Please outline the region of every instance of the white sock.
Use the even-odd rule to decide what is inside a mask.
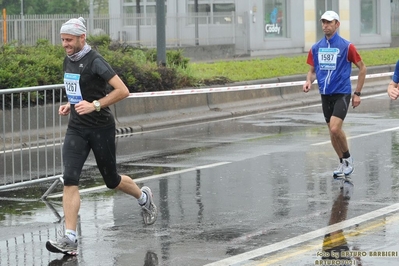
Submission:
[[[141,206],[145,204],[147,201],[147,194],[143,192],[142,193],[139,199],[138,200],[139,205],[141,205]]]
[[[74,230],[66,229],[65,234],[72,242],[75,242],[76,240],[76,232]]]

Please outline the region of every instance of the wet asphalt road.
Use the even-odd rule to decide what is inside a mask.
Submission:
[[[49,253],[45,248],[45,242],[50,238],[55,238],[61,223],[62,210],[60,198],[51,198],[45,203],[36,198],[42,188],[0,194],[0,265],[177,265],[317,265],[323,254],[323,242],[337,243],[343,250],[356,251],[361,253],[348,256],[352,265],[393,265],[398,262],[399,211],[399,102],[391,102],[386,94],[363,97],[361,107],[350,110],[344,125],[356,169],[351,176],[352,184],[333,179],[331,173],[339,163],[329,141],[328,132],[321,113],[320,105],[283,110],[225,120],[159,130],[118,138],[118,156],[121,172],[133,176],[139,185],[148,185],[152,190],[160,212],[157,222],[151,226],[143,225],[140,210],[135,200],[122,193],[99,188],[82,194],[79,229],[79,256],[71,258]],[[91,167],[93,160],[89,158],[82,185],[87,188],[102,185],[98,171]]]

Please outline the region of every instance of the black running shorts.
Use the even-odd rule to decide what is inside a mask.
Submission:
[[[329,123],[332,115],[333,116],[340,118],[344,120],[347,114],[349,105],[350,104],[351,94],[337,94],[333,95],[321,95],[322,107],[323,112],[325,119],[326,122]]]
[[[69,127],[67,130],[63,146],[63,153],[64,173],[63,177],[65,186],[72,185],[79,185],[80,176],[84,164],[91,150],[93,151],[97,165],[107,187],[113,189],[119,185],[121,178],[116,169],[116,159],[115,130],[115,126],[113,125],[103,128],[88,128],[78,129]]]

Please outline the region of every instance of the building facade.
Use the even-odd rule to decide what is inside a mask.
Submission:
[[[340,15],[341,25],[339,29],[340,35],[354,43],[359,49],[391,47],[391,0],[245,0],[165,0],[165,24],[166,46],[182,48],[196,46],[202,47],[220,45],[233,45],[236,54],[245,54],[253,56],[258,56],[280,54],[301,53],[309,50],[312,44],[324,36],[321,28],[320,17],[325,10],[334,10]],[[112,39],[134,44],[150,47],[156,47],[156,9],[158,0],[109,0],[110,24],[109,33]]]

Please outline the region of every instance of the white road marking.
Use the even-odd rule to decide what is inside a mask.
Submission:
[[[135,183],[138,183],[150,180],[157,179],[165,177],[169,177],[173,175],[178,175],[180,174],[198,170],[216,167],[232,163],[230,162],[221,162],[217,163],[205,165],[189,168],[177,171],[170,172],[162,174],[154,175],[140,178],[134,179]],[[108,189],[105,185],[101,185],[101,186],[92,187],[92,188],[83,189],[79,190],[80,194],[92,192],[100,191]],[[62,193],[58,194],[50,195],[46,198],[58,198],[62,197]]]
[[[312,240],[319,237],[323,237],[324,235],[338,230],[342,230],[346,228],[354,226],[365,222],[388,214],[394,212],[399,211],[399,203],[391,205],[347,220],[322,228],[318,229],[314,231],[291,238],[280,242],[263,247],[247,252],[234,256],[212,263],[204,265],[207,266],[218,266],[235,265],[239,265],[252,259],[272,253],[280,250]]]
[[[371,136],[374,135],[388,132],[393,131],[399,130],[399,127],[393,127],[395,128],[390,128],[374,132],[369,133],[361,134],[355,136],[349,137],[347,137],[348,141],[350,139],[354,139],[358,138]],[[311,146],[316,146],[328,144],[332,143],[329,141],[323,141],[325,142],[322,142],[311,144]]]
[[[366,137],[369,136],[383,133],[398,130],[399,128],[399,127],[397,127],[393,128],[385,129],[383,130],[370,133],[357,135],[358,136],[347,137],[348,140],[362,137]],[[381,93],[379,94],[371,95],[362,97],[362,99],[376,98],[377,97],[384,96],[388,95],[385,93]],[[329,144],[331,143],[330,139],[329,141],[327,141],[311,144],[311,146],[316,146]]]

